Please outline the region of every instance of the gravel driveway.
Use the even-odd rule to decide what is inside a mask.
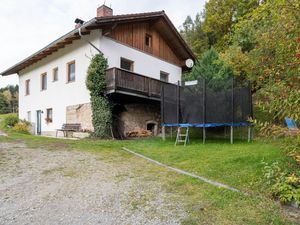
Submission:
[[[110,156],[106,154],[102,156],[101,153],[91,153],[82,151],[36,149],[27,148],[23,143],[0,143],[0,224],[87,224],[179,224],[187,215],[179,198],[173,193],[166,192],[162,187],[161,181],[156,175],[157,170],[154,166],[134,157],[127,157],[124,161],[121,156],[117,157],[114,155]]]

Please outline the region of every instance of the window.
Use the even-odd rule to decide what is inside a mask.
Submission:
[[[123,58],[121,58],[120,68],[121,66],[121,68],[129,71],[133,71],[133,66],[134,62],[130,60]]]
[[[53,69],[53,82],[57,81],[58,79],[58,68],[57,67]]]
[[[30,122],[31,122],[31,111],[28,111],[27,114],[27,121]]]
[[[29,95],[30,93],[30,80],[29,79],[25,81],[25,95]]]
[[[67,66],[67,82],[74,82],[75,80],[75,61],[72,61],[68,63]]]
[[[46,117],[47,115],[46,120],[47,123],[52,123],[53,119],[53,112],[52,108],[48,108],[47,111]]]
[[[47,73],[43,73],[42,75],[41,73],[41,90],[44,91],[42,90],[47,90]]]
[[[152,47],[152,36],[148,34],[146,34],[145,39],[145,43],[146,47],[150,47],[148,48]]]
[[[169,82],[169,74],[165,72],[161,71],[160,74],[160,80],[165,82]]]

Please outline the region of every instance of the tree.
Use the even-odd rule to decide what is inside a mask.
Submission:
[[[254,90],[256,93],[256,105],[263,111],[267,112],[275,120],[281,120],[288,115],[296,120],[300,118],[300,110],[299,106],[300,98],[300,81],[299,66],[300,60],[295,56],[299,51],[300,44],[297,42],[300,28],[300,5],[298,0],[266,0],[263,4],[246,16],[235,25],[233,35],[231,39],[234,46],[239,46],[244,54],[240,52],[234,52],[236,59],[239,55],[248,58],[247,78],[252,79],[254,86]],[[237,69],[239,61],[233,62]],[[242,67],[246,68],[246,65]]]
[[[208,87],[210,87],[216,89],[223,87],[223,85],[228,84],[228,79],[233,76],[233,72],[230,67],[226,66],[224,62],[220,59],[218,54],[212,47],[211,49],[204,53],[204,54],[201,60],[196,63],[191,72],[185,75],[185,80],[205,80]]]
[[[190,16],[188,16],[182,26],[182,28],[180,31],[181,34],[192,50],[197,57],[198,58],[200,58],[203,53],[208,50],[207,39],[202,27],[203,27],[203,23],[201,20],[201,16],[198,12],[194,21],[192,19]]]
[[[108,66],[107,61],[102,54],[96,54],[92,59],[87,72],[86,86],[90,92],[91,103],[92,113],[92,120],[94,128],[93,136],[98,137],[104,138],[109,137],[110,132],[111,128],[112,118],[112,107],[110,102],[106,96],[105,97],[106,83],[105,78],[106,70]]]
[[[1,92],[0,95],[0,114],[5,114],[10,112],[9,105],[5,97]]]
[[[14,85],[8,85],[7,87],[3,88],[0,89],[0,93],[3,93],[9,105],[9,111],[15,113],[13,112],[17,112],[18,106],[18,85],[12,86]]]
[[[228,42],[228,38],[227,34],[229,34],[233,25],[239,21],[243,16],[249,13],[254,9],[259,6],[259,0],[211,0],[205,3],[205,7],[203,29],[207,35],[208,41],[209,46],[214,46],[217,50],[222,50],[226,48]]]

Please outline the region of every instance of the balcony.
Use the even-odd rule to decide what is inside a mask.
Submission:
[[[133,72],[118,68],[109,68],[106,73],[107,91],[107,95],[111,97],[119,98],[123,98],[123,100],[135,99],[139,98],[141,100],[145,99],[157,101],[160,101],[161,91],[162,84],[165,82],[138,74]]]

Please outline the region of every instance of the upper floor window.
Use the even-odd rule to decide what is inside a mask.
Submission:
[[[75,81],[75,61],[70,61],[72,62],[67,63],[67,82],[71,82]]]
[[[53,112],[52,108],[48,108],[46,112],[47,112],[46,115],[46,122],[48,123],[52,123],[53,121]]]
[[[161,71],[160,74],[160,80],[165,82],[169,82],[169,74],[165,72]]]
[[[42,75],[41,73],[41,90],[47,90],[47,73],[43,73]]]
[[[121,68],[129,71],[133,71],[134,67],[134,62],[130,60],[123,58],[121,58],[120,67]]]
[[[150,47],[148,48],[152,47],[152,36],[148,34],[146,34],[145,39],[145,43],[146,47]]]
[[[58,79],[58,67],[57,67],[53,69],[53,82],[57,81]]]
[[[25,95],[29,95],[30,93],[30,79],[29,79],[25,81]]]

